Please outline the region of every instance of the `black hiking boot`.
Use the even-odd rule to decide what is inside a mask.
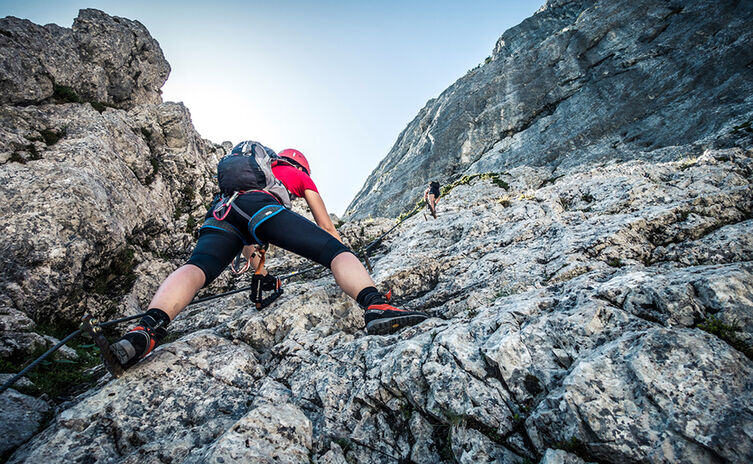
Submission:
[[[422,312],[403,310],[387,304],[373,304],[367,307],[364,316],[366,324],[366,330],[369,335],[385,335],[394,333],[402,328],[419,324],[430,316]]]
[[[128,369],[145,357],[157,346],[159,340],[167,334],[166,330],[161,328],[154,329],[150,327],[138,326],[129,331],[118,341],[110,345],[110,349],[113,354],[118,360],[124,369]]]
[[[158,309],[150,309],[145,316],[141,318],[139,325],[128,332],[116,342],[110,345],[110,350],[120,363],[124,369],[128,369],[145,357],[158,345],[160,340],[166,336],[167,332],[165,327],[169,322],[169,318],[165,313]]]

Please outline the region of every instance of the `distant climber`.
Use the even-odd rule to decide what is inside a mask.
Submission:
[[[429,186],[425,191],[424,195],[424,199],[433,217],[437,219],[436,209],[436,205],[440,198],[440,184],[436,181],[432,181]]]
[[[239,144],[218,164],[218,180],[222,194],[209,208],[197,242],[189,261],[166,278],[152,298],[148,311],[139,324],[109,348],[124,368],[130,367],[151,352],[166,333],[166,327],[191,301],[200,289],[210,284],[233,260],[241,250],[254,266],[259,266],[260,255],[254,252],[255,245],[273,244],[330,268],[338,285],[363,308],[367,334],[388,334],[422,321],[428,317],[425,313],[400,309],[390,305],[385,297],[377,290],[373,281],[357,257],[343,244],[311,177],[309,163],[299,150],[285,149],[279,154],[257,142],[247,141]],[[304,198],[312,213],[316,224],[290,210],[290,195]],[[264,270],[266,287],[273,288],[277,280]]]

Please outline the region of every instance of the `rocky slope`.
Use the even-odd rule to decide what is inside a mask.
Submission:
[[[546,166],[560,176],[575,166],[609,160],[647,159],[669,160],[698,155],[708,147],[731,147],[751,138],[753,115],[753,41],[753,3],[749,0],[634,1],[552,0],[533,16],[503,34],[487,62],[466,74],[435,99],[430,100],[398,138],[392,149],[376,168],[348,208],[345,217],[396,216],[421,195],[431,179],[447,183],[463,174],[505,170],[518,166]]]
[[[384,240],[371,257],[376,281],[402,307],[428,311],[433,318],[390,337],[365,335],[362,310],[342,293],[326,271],[286,282],[284,296],[260,313],[243,293],[189,307],[170,325],[172,336],[144,361],[115,381],[99,367],[91,371],[100,378],[86,390],[51,398],[26,395],[33,386],[20,384],[0,396],[0,456],[9,462],[210,463],[236,462],[283,463],[502,463],[749,462],[753,460],[753,155],[746,125],[729,126],[729,115],[720,110],[708,123],[728,133],[727,148],[699,149],[690,142],[639,156],[628,146],[612,160],[558,167],[533,162],[526,166],[473,165],[486,174],[461,177],[440,203],[438,220],[427,220],[422,212],[406,220]],[[0,175],[3,180],[0,229],[10,238],[1,247],[0,361],[26,359],[32,350],[51,343],[37,324],[72,322],[85,311],[105,317],[138,313],[160,280],[190,251],[193,231],[213,188],[211,174],[221,147],[199,138],[183,105],[125,98],[120,108],[60,86],[53,94],[29,105],[10,100],[0,107]],[[499,44],[499,57],[507,46],[523,55],[530,38],[543,39],[579,2],[552,2]],[[342,224],[341,234],[356,250],[391,228],[395,219],[379,218]],[[0,40],[12,40],[57,28],[9,18],[0,21]],[[138,23],[85,9],[79,18],[99,18],[95,31],[116,24],[143,35]],[[284,273],[305,263],[277,251],[269,267]],[[78,349],[61,352],[61,364],[85,353]],[[240,283],[224,276],[213,290]],[[152,73],[168,66],[157,62]],[[142,36],[133,43],[153,43]]]
[[[292,283],[278,303],[258,313],[242,293],[187,310],[172,325],[181,338],[164,346],[118,381],[105,376],[95,388],[65,405],[49,427],[16,452],[9,462],[81,461],[114,462],[310,462],[325,463],[548,462],[749,462],[753,457],[753,353],[750,343],[753,339],[753,152],[737,148],[708,151],[698,158],[666,163],[626,162],[574,173],[555,180],[546,168],[517,168],[495,182],[475,178],[455,187],[441,204],[439,220],[426,221],[421,213],[404,222],[374,255],[375,278],[406,308],[425,308],[433,318],[390,337],[366,336],[362,327],[362,311],[340,292],[329,275]],[[390,223],[379,221],[343,226],[349,234],[376,236]]]

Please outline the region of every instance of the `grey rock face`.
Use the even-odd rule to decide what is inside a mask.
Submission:
[[[111,16],[97,10],[85,9],[80,11],[71,29],[51,24],[42,27],[29,21],[11,17],[0,19],[0,104],[37,104],[53,98],[79,99],[127,109],[140,104],[161,104],[160,90],[171,70],[157,42],[140,22]],[[78,98],[69,92],[74,91]]]
[[[245,346],[233,344],[212,334],[197,332],[180,341],[162,348],[142,364],[139,376],[125,378],[108,384],[103,389],[89,394],[75,406],[64,411],[56,418],[54,424],[33,440],[43,446],[32,445],[14,455],[10,462],[72,462],[84,458],[105,462],[117,456],[120,462],[135,462],[167,456],[182,460],[204,455],[212,443],[245,414],[247,407],[247,395],[245,391],[262,372],[252,352]],[[152,389],[155,384],[173,384],[177,389],[168,394]],[[67,451],[45,446],[45,442],[66,443]]]
[[[527,421],[527,427],[535,444],[568,440],[572,436],[589,437],[589,446],[593,456],[603,460],[631,462],[641,461],[658,462],[746,462],[753,453],[750,426],[753,422],[753,366],[749,359],[712,335],[689,330],[668,331],[658,328],[639,334],[627,334],[580,361],[571,371],[560,388],[552,392],[544,402],[537,407]],[[627,416],[637,425],[628,432],[623,423]],[[710,403],[715,405],[713,412],[708,409]],[[713,421],[706,420],[711,413],[714,417]]]
[[[502,172],[518,166],[547,166],[557,176],[576,166],[615,160],[639,159],[666,160],[700,154],[706,147],[750,143],[753,117],[753,33],[748,25],[753,21],[753,2],[693,0],[676,4],[653,0],[629,1],[551,1],[535,15],[504,33],[487,63],[463,76],[437,98],[429,101],[398,138],[392,149],[376,168],[348,208],[346,217],[396,216],[419,198],[431,179],[445,183],[465,173]]]
[[[157,266],[168,258],[183,258],[193,242],[193,226],[201,220],[202,207],[215,187],[212,177],[219,150],[199,137],[193,128],[188,111],[180,104],[169,103],[136,107],[130,111],[110,110],[100,113],[87,104],[72,104],[19,107],[0,106],[0,150],[1,212],[0,229],[5,236],[14,238],[0,243],[0,292],[33,319],[59,319],[76,322],[87,309],[100,316],[138,311],[150,296],[154,283],[170,271]],[[44,134],[58,134],[59,139],[50,144],[43,140]]]
[[[26,314],[9,306],[2,305],[0,308],[0,359],[4,359],[13,358],[20,359],[31,354],[40,348],[46,346],[46,342],[43,336],[33,332],[36,325]]]
[[[34,435],[42,424],[45,415],[51,407],[43,400],[19,393],[12,388],[0,394],[1,405],[0,411],[0,454],[4,454],[23,443]]]
[[[38,333],[36,322],[61,327],[75,325],[86,312],[103,319],[142,312],[160,281],[187,258],[206,204],[216,188],[213,177],[217,160],[225,150],[201,138],[193,127],[188,110],[180,104],[162,103],[158,92],[170,70],[157,43],[140,23],[93,10],[81,10],[71,30],[54,25],[41,26],[12,17],[0,19],[0,181],[1,232],[6,238],[0,245],[0,359],[22,366],[32,354],[58,341]],[[75,351],[64,347],[56,356],[68,360],[77,359]],[[213,292],[233,279],[223,278],[212,288]]]
[[[578,457],[563,450],[548,449],[539,464],[584,464],[584,461]]]
[[[293,464],[307,462],[312,444],[311,440],[312,428],[309,420],[299,408],[291,404],[267,405],[255,408],[235,424],[221,437],[216,441],[206,457],[201,462],[214,463],[237,462],[251,462],[267,464],[278,463]]]
[[[442,200],[437,221],[414,215],[383,241],[372,259],[379,288],[391,288],[397,305],[428,310],[433,318],[390,337],[365,336],[361,309],[341,293],[328,274],[290,283],[277,303],[258,313],[242,293],[186,310],[172,325],[184,337],[162,347],[119,380],[110,381],[71,402],[49,428],[16,451],[9,462],[36,462],[55,455],[71,460],[92,453],[99,461],[115,463],[154,459],[200,462],[239,459],[264,460],[276,455],[286,462],[366,463],[519,462],[579,463],[588,462],[747,462],[753,459],[750,426],[753,421],[753,362],[742,344],[734,346],[700,328],[710,317],[738,325],[737,338],[751,337],[753,274],[749,234],[753,203],[753,151],[711,149],[696,159],[663,163],[634,161],[578,171],[552,181],[550,169],[515,168],[506,178],[508,189],[481,179],[456,187]],[[385,221],[364,222],[364,232],[379,236]],[[366,241],[356,223],[346,226],[354,240]]]

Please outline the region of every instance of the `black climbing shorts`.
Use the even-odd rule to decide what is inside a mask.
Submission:
[[[434,195],[435,197],[435,199],[439,199],[440,195],[440,191],[437,187],[437,189],[431,188],[428,194],[430,195]]]
[[[260,243],[269,243],[302,256],[329,268],[333,259],[341,253],[352,251],[323,229],[299,214],[283,208],[278,211],[279,204],[273,196],[263,192],[250,192],[237,197],[233,203],[233,207],[221,224],[213,220],[212,212],[218,199],[211,205],[205,219],[209,220],[201,229],[199,239],[187,264],[192,264],[202,269],[206,278],[204,286],[209,285],[232,261],[245,245]],[[248,228],[249,221],[235,210],[240,207],[247,215],[252,217],[262,210],[275,212],[259,222],[253,231]]]

